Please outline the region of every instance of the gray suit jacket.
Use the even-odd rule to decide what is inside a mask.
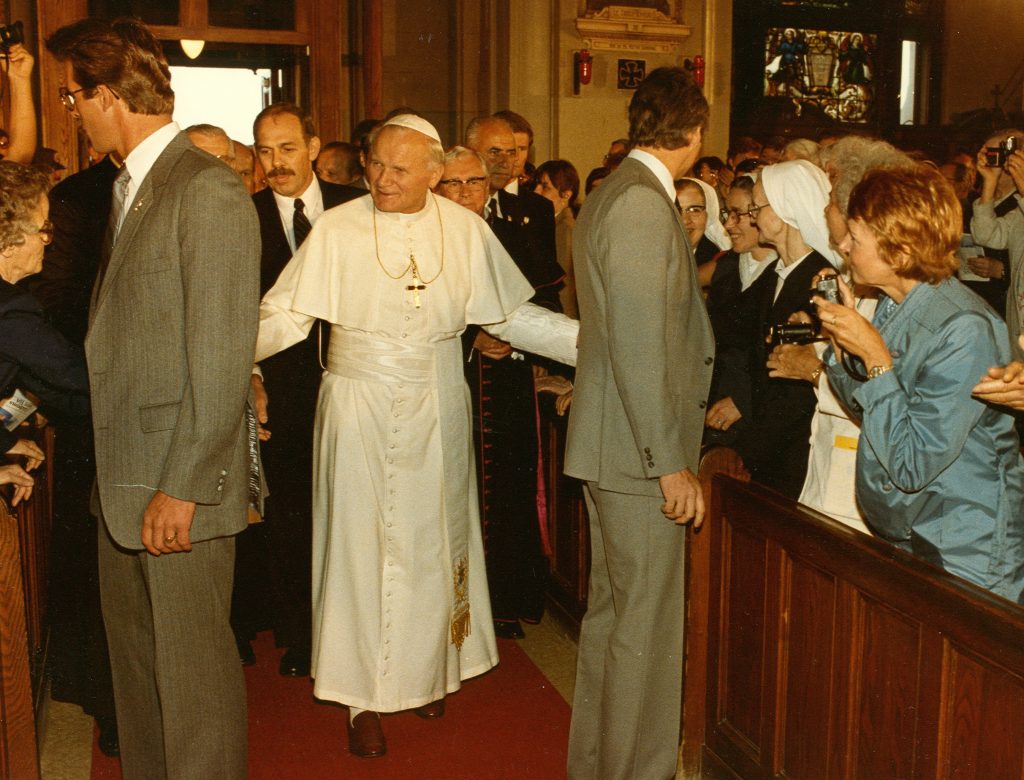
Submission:
[[[98,489],[104,519],[114,540],[125,548],[141,549],[142,514],[156,490],[198,504],[189,538],[196,542],[235,533],[245,528],[249,472],[248,439],[244,416],[258,324],[260,243],[256,213],[248,193],[233,170],[198,150],[182,132],[166,148],[142,183],[125,217],[101,284],[94,290],[85,345],[91,385]]]
[[[585,201],[574,231],[573,252],[581,322],[575,390],[569,423],[565,473],[597,484],[601,489],[636,495],[661,496],[658,477],[687,467],[696,474],[714,351],[714,339],[697,280],[694,260],[678,210],[649,168],[629,158]]]

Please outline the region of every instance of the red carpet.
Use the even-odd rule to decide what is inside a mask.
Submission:
[[[514,641],[497,640],[501,662],[492,672],[465,682],[461,691],[448,697],[446,715],[439,721],[424,721],[409,711],[383,717],[389,752],[383,759],[358,759],[347,752],[344,707],[314,701],[310,679],[283,678],[276,672],[281,652],[274,647],[270,633],[263,633],[254,644],[259,663],[246,669],[249,707],[249,777],[255,780],[316,780],[320,778],[366,780],[551,780],[564,779],[570,708]],[[94,742],[92,780],[121,780],[119,761],[104,757]]]

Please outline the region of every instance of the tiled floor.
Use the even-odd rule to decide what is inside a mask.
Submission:
[[[93,732],[93,719],[85,714],[75,705],[52,701],[47,704],[46,720],[41,751],[41,764],[42,780],[90,780]],[[562,623],[548,615],[536,626],[525,625],[526,638],[521,641],[521,647],[567,702],[571,703],[575,678],[576,644],[570,633]]]

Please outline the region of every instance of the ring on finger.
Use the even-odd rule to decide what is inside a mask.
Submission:
[[[172,535],[164,538],[164,542],[168,544],[175,542],[177,538],[177,534],[176,533]]]

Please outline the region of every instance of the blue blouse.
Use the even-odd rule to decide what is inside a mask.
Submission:
[[[990,367],[1010,360],[1006,325],[980,298],[952,278],[935,285],[920,282],[899,305],[883,295],[873,321],[893,357],[893,370],[864,383],[850,377],[828,349],[825,356],[830,384],[849,410],[863,421],[857,457],[856,496],[865,517],[878,534],[912,553],[1013,601],[1021,601],[1024,590],[1024,468],[1013,418],[1001,408],[985,404],[971,396],[971,390]]]

